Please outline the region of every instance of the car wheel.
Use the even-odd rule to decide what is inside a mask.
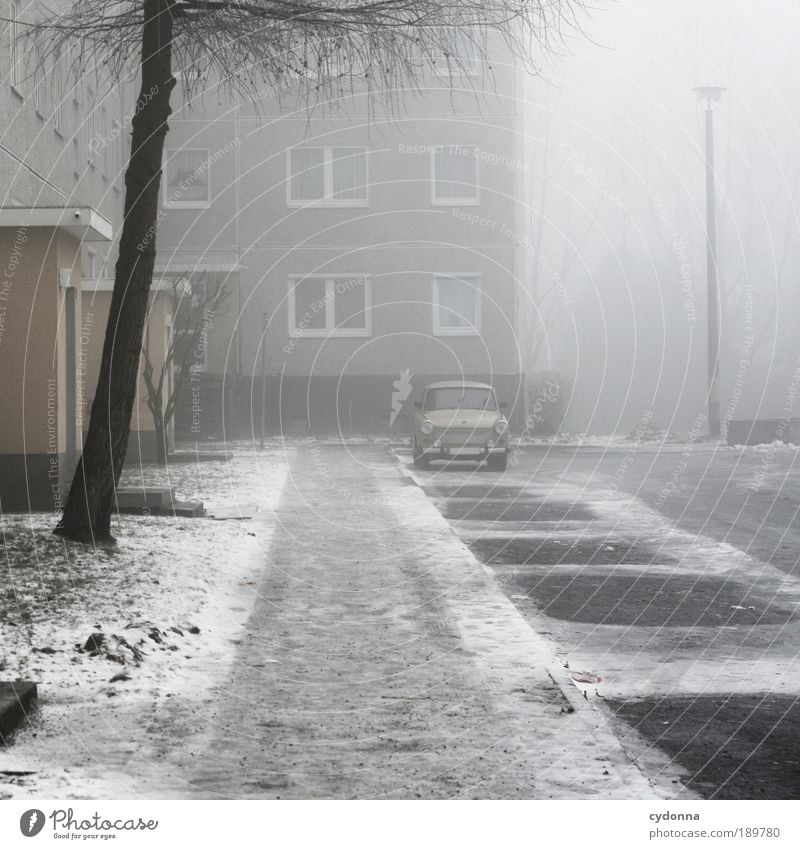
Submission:
[[[499,471],[505,471],[507,467],[507,460],[508,452],[506,450],[501,454],[491,454],[487,460],[487,465],[492,469]]]

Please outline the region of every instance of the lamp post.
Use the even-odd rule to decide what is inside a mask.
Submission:
[[[713,104],[719,101],[726,88],[708,85],[692,89],[700,100],[705,102],[706,205],[707,264],[707,312],[708,334],[708,416],[709,438],[718,439],[721,434],[719,378],[719,287],[716,245],[716,221],[713,124]]]
[[[260,449],[264,450],[265,442],[265,425],[266,403],[266,334],[268,318],[266,311],[263,315],[263,329],[261,343],[261,405],[260,428]]]

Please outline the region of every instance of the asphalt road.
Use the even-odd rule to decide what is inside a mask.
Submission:
[[[555,641],[560,660],[572,670],[601,678],[591,695],[613,716],[620,736],[635,758],[646,758],[652,746],[665,751],[682,770],[687,788],[707,798],[800,798],[800,660],[800,568],[800,464],[796,451],[714,449],[708,445],[656,447],[633,444],[613,449],[524,447],[503,475],[471,464],[434,465],[428,472],[413,471],[418,483],[477,557],[493,569],[510,599],[537,630]]]

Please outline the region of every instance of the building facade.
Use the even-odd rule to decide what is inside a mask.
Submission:
[[[429,79],[418,92],[409,93],[397,109],[381,114],[365,93],[353,92],[328,104],[264,100],[255,107],[221,88],[175,105],[165,158],[158,264],[161,275],[187,274],[224,281],[231,294],[220,313],[213,316],[192,396],[187,392],[175,427],[178,436],[199,439],[258,435],[263,415],[266,433],[406,434],[412,404],[429,381],[461,377],[492,382],[517,417],[523,409],[517,321],[524,175],[517,71],[511,62],[479,63]]]
[[[0,135],[0,363],[0,511],[61,510],[80,452],[94,394],[110,296],[108,257],[113,257],[123,210],[123,174],[129,151],[129,128],[134,102],[133,87],[102,81],[97,74],[73,75],[77,57],[55,52],[44,43],[31,42],[18,22],[36,17],[35,5],[3,0],[8,19],[0,28],[0,109],[6,118]],[[147,441],[153,424],[140,415],[133,425],[144,433],[133,435],[132,446]]]

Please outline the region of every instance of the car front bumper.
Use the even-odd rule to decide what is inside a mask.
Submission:
[[[461,441],[457,440],[447,441],[433,437],[423,438],[421,445],[422,456],[430,460],[441,460],[464,459],[481,460],[486,459],[490,456],[504,454],[508,447],[508,441],[505,435],[498,437],[496,435],[478,438],[472,434],[468,440]]]

